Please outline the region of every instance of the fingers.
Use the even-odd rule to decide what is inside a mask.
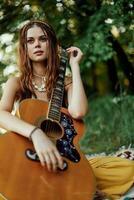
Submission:
[[[72,47],[74,46],[71,47],[66,49],[68,54],[70,54],[70,56],[77,57],[82,57],[83,55],[82,51],[77,47]]]
[[[50,171],[56,172],[58,167],[62,169],[63,167],[63,160],[61,156],[57,150],[58,149],[54,150],[51,151],[38,154],[41,164],[44,168],[45,164],[48,170],[48,171],[52,172]]]
[[[58,162],[58,165],[62,170],[63,166],[63,159],[59,153],[60,152],[56,151],[54,152]]]
[[[48,153],[45,153],[44,156],[44,160],[48,170],[49,171],[53,170],[52,169],[51,163],[51,159]]]
[[[45,162],[44,157],[41,153],[37,153],[42,166],[44,167],[45,166]]]
[[[69,53],[76,50],[77,51],[82,53],[82,51],[77,47],[71,46],[73,47],[70,47],[66,49],[68,53]]]
[[[56,172],[57,170],[58,164],[57,159],[54,153],[52,152],[50,152],[49,156],[50,156],[52,167],[53,172]]]

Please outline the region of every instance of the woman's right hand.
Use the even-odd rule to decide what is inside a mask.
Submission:
[[[49,138],[41,129],[37,129],[32,135],[32,139],[36,152],[38,155],[42,166],[45,166],[45,163],[49,172],[50,171],[56,172],[58,167],[62,169],[63,167],[63,160],[59,152],[54,144]]]

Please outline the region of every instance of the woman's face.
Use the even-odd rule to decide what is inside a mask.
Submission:
[[[34,26],[28,29],[27,34],[27,39],[26,37],[27,45],[27,50],[29,58],[34,62],[41,62],[48,58],[48,40],[47,36],[40,27],[39,27],[35,25]]]

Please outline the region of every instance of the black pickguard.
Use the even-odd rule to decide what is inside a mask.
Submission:
[[[74,128],[73,121],[69,116],[63,113],[61,113],[61,118],[60,123],[64,129],[64,135],[61,139],[57,140],[56,146],[59,151],[61,155],[67,158],[71,161],[75,162],[79,162],[80,160],[80,156],[78,152],[73,144],[73,139],[77,134]]]

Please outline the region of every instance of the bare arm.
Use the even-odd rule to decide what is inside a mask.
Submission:
[[[6,129],[6,130],[10,130],[18,133],[26,137],[29,137],[30,132],[33,130],[34,126],[23,121],[15,116],[12,115],[11,112],[13,108],[15,96],[17,91],[19,88],[19,83],[17,78],[15,77],[13,78],[12,76],[7,82],[5,86],[4,92],[0,102],[0,126]]]
[[[80,72],[79,63],[81,59],[83,54],[82,53],[80,49],[76,47],[72,47],[67,50],[70,55],[70,64],[72,72],[72,83],[68,88],[68,104],[69,102],[68,110],[72,117],[78,119],[80,119],[85,116],[86,113],[88,109],[88,103],[81,78]],[[73,51],[76,50],[77,50],[77,55],[75,58],[73,55]]]
[[[8,130],[13,131],[23,136],[28,137],[33,129],[35,128],[35,126],[24,121],[11,114],[11,110],[12,111],[16,93],[18,91],[19,87],[19,83],[18,79],[14,77],[9,79],[6,84],[3,95],[0,102],[0,126]],[[32,135],[32,140],[36,151],[39,157],[40,161],[43,167],[46,164],[49,171],[54,170],[52,171],[56,171],[58,165],[61,169],[63,166],[63,161],[56,147],[44,133],[41,129],[36,129],[36,130]]]

